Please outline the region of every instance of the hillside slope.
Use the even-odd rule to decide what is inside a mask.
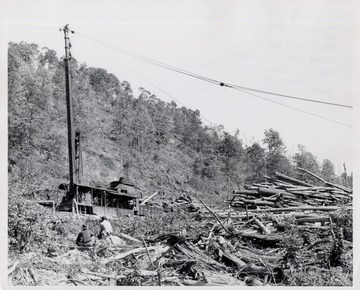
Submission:
[[[293,161],[286,158],[286,149],[278,132],[271,129],[265,131],[264,138],[265,149],[256,142],[245,148],[241,139],[224,131],[221,127],[209,127],[202,124],[199,111],[177,106],[176,102],[166,103],[144,88],[139,88],[137,97],[127,80],[121,81],[114,75],[101,68],[88,67],[72,58],[71,65],[75,128],[81,131],[83,154],[83,171],[82,184],[106,185],[123,174],[140,188],[145,195],[160,189],[165,190],[169,196],[184,191],[198,194],[207,200],[216,202],[225,199],[229,192],[242,187],[244,183],[261,180],[264,174],[277,171],[296,177],[300,174],[294,170],[293,164],[306,168],[322,176],[327,180],[336,180],[348,186],[352,179],[335,177],[332,161],[326,160],[320,165],[314,156],[302,146]],[[19,192],[29,196],[33,191],[45,188],[56,188],[57,184],[68,181],[66,106],[65,99],[64,69],[62,62],[53,50],[38,47],[37,44],[19,43],[9,43],[8,59],[9,165],[9,183],[10,193]]]

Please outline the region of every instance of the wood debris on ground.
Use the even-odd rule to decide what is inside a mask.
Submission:
[[[320,186],[286,176],[277,172],[273,178],[266,177],[266,182],[253,184],[234,192],[228,209],[219,209],[189,195],[182,195],[172,204],[173,210],[181,209],[186,211],[200,222],[195,229],[188,225],[181,231],[139,238],[122,233],[118,238],[123,241],[120,246],[101,244],[91,250],[74,248],[61,255],[33,253],[24,254],[9,262],[8,271],[9,282],[13,285],[85,285],[89,286],[110,285],[137,285],[141,286],[174,285],[196,286],[213,285],[221,286],[228,285],[291,285],[291,274],[294,269],[315,269],[326,272],[340,265],[352,266],[352,225],[347,224],[352,216],[352,190],[321,180],[324,184]]]

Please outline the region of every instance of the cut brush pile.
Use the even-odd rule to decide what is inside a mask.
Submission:
[[[209,205],[194,196],[184,195],[176,200],[172,205],[173,211],[166,212],[154,218],[138,217],[114,220],[114,230],[119,238],[117,243],[100,243],[95,249],[87,250],[68,247],[57,248],[56,245],[46,251],[33,250],[25,254],[11,255],[8,268],[9,282],[14,285],[135,285],[144,286],[167,285],[216,285],[220,286],[233,285],[352,286],[352,190],[324,181],[324,186],[317,186],[277,173],[275,178],[267,178],[266,182],[247,186],[244,190],[235,191],[230,202],[231,208],[221,209]],[[95,221],[87,220],[86,223],[95,228]]]

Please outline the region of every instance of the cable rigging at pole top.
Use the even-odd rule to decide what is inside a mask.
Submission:
[[[284,98],[293,99],[300,101],[311,102],[330,106],[334,106],[352,109],[353,107],[349,105],[329,102],[319,100],[302,98],[290,95],[267,91],[224,82],[220,81],[204,76],[167,64],[141,55],[122,48],[86,35],[82,33],[77,32],[78,35],[83,37],[91,41],[100,45],[129,56],[138,60],[169,70],[192,77],[206,82],[236,90],[273,103],[295,110],[332,122],[348,127],[352,128],[352,126],[347,124],[336,121],[332,119],[291,106],[260,96],[254,93],[261,93],[280,97]]]

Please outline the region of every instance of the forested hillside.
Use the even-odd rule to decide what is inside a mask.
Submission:
[[[305,178],[294,168],[299,167],[307,169],[329,181],[336,182],[351,187],[352,179],[344,172],[341,177],[335,175],[334,166],[330,160],[319,161],[313,154],[307,151],[305,146],[300,146],[294,157],[290,160],[281,137],[277,131],[270,128],[264,131],[264,139],[246,146],[239,136],[224,131],[222,127],[207,126],[201,122],[200,111],[178,106],[175,102],[166,103],[145,88],[134,89],[127,80],[120,80],[114,75],[101,68],[89,67],[73,58],[71,62],[72,72],[72,89],[74,104],[75,128],[81,131],[82,136],[84,184],[104,185],[116,179],[123,173],[146,194],[161,189],[168,193],[185,191],[195,193],[207,200],[224,200],[230,191],[241,188],[246,183],[263,180],[263,175],[271,175],[276,171],[298,178]],[[34,44],[22,43],[9,43],[8,58],[8,149],[9,191],[27,195],[35,190],[47,188],[55,188],[59,183],[68,181],[66,106],[65,97],[65,76],[62,59],[57,56],[55,51]]]

